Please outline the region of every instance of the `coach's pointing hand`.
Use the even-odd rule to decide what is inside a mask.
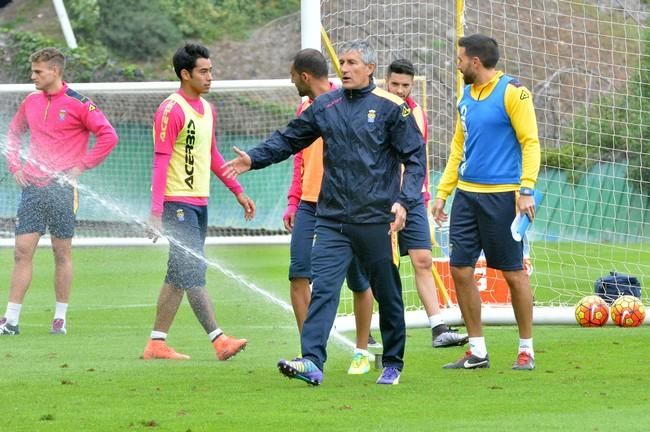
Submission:
[[[234,146],[233,150],[238,156],[234,159],[231,160],[222,166],[224,170],[224,175],[228,178],[236,178],[240,174],[242,174],[251,169],[251,160],[247,153]]]

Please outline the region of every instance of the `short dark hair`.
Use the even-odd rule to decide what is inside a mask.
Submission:
[[[328,67],[326,59],[320,51],[311,48],[307,48],[299,51],[293,58],[293,67],[296,72],[301,73],[307,72],[316,78],[324,78],[328,76]]]
[[[210,59],[210,52],[206,47],[196,44],[187,44],[177,50],[173,57],[173,64],[176,75],[180,80],[181,76],[181,71],[184,69],[191,73],[196,65],[196,60],[199,58],[203,58]]]
[[[411,77],[415,77],[415,68],[412,62],[407,59],[401,58],[403,59],[398,59],[394,61],[388,66],[387,75],[389,75],[393,73],[410,75]]]
[[[485,68],[491,69],[495,67],[499,59],[499,55],[498,44],[494,38],[480,34],[472,34],[472,35],[461,37],[458,42],[459,47],[464,47],[467,55],[471,57],[478,57]]]

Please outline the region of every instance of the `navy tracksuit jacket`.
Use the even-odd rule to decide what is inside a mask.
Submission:
[[[337,310],[342,282],[353,254],[357,256],[368,277],[379,306],[381,334],[384,346],[383,365],[402,369],[405,340],[405,330],[399,273],[392,259],[391,243],[388,235],[389,223],[394,219],[390,209],[398,201],[407,211],[421,202],[426,166],[423,138],[407,104],[398,97],[378,88],[371,82],[369,86],[355,90],[337,89],[317,97],[311,105],[281,131],[277,131],[262,144],[248,151],[254,169],[260,169],[286,159],[309,145],[319,137],[323,138],[324,148],[323,152],[324,174],[316,212],[315,244],[312,253],[312,297],[301,336],[302,354],[322,369],[326,358],[326,344]],[[400,188],[400,163],[405,167]]]

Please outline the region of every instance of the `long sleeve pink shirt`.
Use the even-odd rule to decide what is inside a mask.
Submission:
[[[168,170],[174,146],[185,122],[185,116],[181,107],[176,103],[168,113],[165,120],[164,115],[167,105],[170,101],[163,102],[156,112],[154,120],[154,154],[152,174],[152,197],[151,214],[155,216],[162,216],[164,202],[180,202],[195,205],[208,205],[208,197],[200,197],[166,196],[165,191],[167,183]],[[213,113],[214,123],[214,128],[212,136],[211,157],[211,170],[235,196],[245,191],[236,179],[225,178],[224,171],[221,167],[225,164],[225,160],[218,150],[215,135],[217,114],[215,106],[210,104]],[[191,99],[180,89],[178,92],[189,104],[196,111],[203,115],[203,105],[200,98]],[[163,128],[167,129],[162,138],[160,133]]]
[[[41,186],[46,184],[55,176],[76,167],[82,170],[94,168],[106,158],[117,144],[118,140],[116,132],[104,115],[92,101],[73,90],[64,83],[62,89],[54,94],[47,94],[40,90],[28,95],[21,104],[8,129],[7,161],[9,171],[14,174],[21,169],[28,182]],[[29,130],[30,135],[29,146],[25,159],[21,154],[21,138]],[[96,141],[92,149],[88,150],[90,133],[95,135]]]

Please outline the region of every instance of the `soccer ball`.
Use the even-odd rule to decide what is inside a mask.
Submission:
[[[596,295],[590,295],[581,299],[575,307],[575,317],[578,324],[583,327],[599,327],[605,325],[609,317],[609,308],[606,302],[600,297]]]
[[[624,327],[637,327],[641,325],[645,318],[645,308],[640,299],[629,295],[625,295],[616,299],[611,306],[611,316],[612,320],[617,326]]]

